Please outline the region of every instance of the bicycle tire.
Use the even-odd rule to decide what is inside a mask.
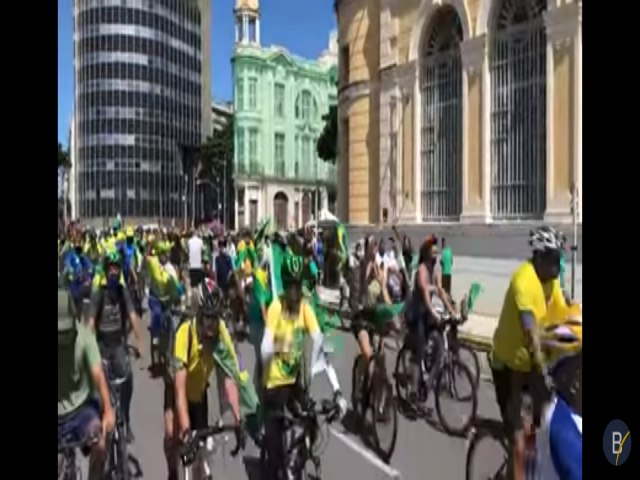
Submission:
[[[437,414],[441,425],[445,432],[451,435],[461,436],[467,433],[470,427],[475,420],[477,413],[478,399],[476,386],[469,368],[463,363],[453,357],[450,362],[446,362],[438,369],[435,386],[435,405]],[[471,395],[471,402],[472,404],[471,413],[464,424],[459,428],[454,428],[447,420],[443,414],[440,401],[441,395],[444,390],[443,382],[447,381],[447,375],[452,371],[467,378],[472,390]]]
[[[479,385],[480,377],[480,364],[478,356],[476,352],[472,348],[467,345],[458,345],[458,351],[457,355],[458,359],[462,361],[459,355],[460,350],[468,351],[472,359],[471,363],[474,365],[470,366],[467,362],[461,362],[468,366],[472,374],[476,387],[480,386]]]
[[[382,461],[388,464],[394,452],[398,433],[398,415],[393,396],[393,387],[387,379],[381,387],[382,391],[375,389],[370,394],[373,400],[369,402],[369,407],[372,411],[374,440],[378,455]],[[383,448],[381,445],[377,419],[378,413],[378,404],[380,397],[384,392],[386,401],[390,402],[388,407],[392,424],[392,437],[387,448]]]
[[[359,366],[360,362],[364,361],[364,356],[360,353],[355,357],[352,369],[352,379],[351,400],[352,408],[358,421],[361,421],[364,415],[365,410],[364,405],[364,395],[363,388],[366,383],[366,379],[360,379],[361,375],[363,378],[365,375],[359,373],[363,370]]]
[[[465,480],[497,480],[506,479],[506,472],[508,457],[508,451],[506,441],[503,436],[487,429],[475,430],[470,437],[466,454],[465,469]],[[474,474],[473,460],[481,441],[488,437],[497,440],[504,450],[505,459],[501,464],[496,473],[487,477],[483,473],[482,477],[476,478]],[[483,456],[483,464],[486,460],[486,456]]]
[[[406,341],[400,349],[396,358],[396,364],[394,369],[395,389],[397,398],[402,402],[406,404],[411,404],[407,395],[410,381],[410,372],[407,367],[410,363],[411,350],[409,348]],[[401,373],[401,367],[403,371]]]

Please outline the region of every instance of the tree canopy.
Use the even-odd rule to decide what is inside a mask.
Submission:
[[[326,121],[322,133],[318,139],[316,147],[318,156],[324,161],[332,164],[336,163],[338,155],[337,154],[338,149],[337,146],[338,122],[337,116],[338,114],[336,105],[330,107],[329,112],[322,119]]]
[[[198,178],[203,179],[211,179],[222,176],[222,172],[226,163],[228,175],[232,172],[231,166],[234,154],[234,137],[233,122],[229,121],[221,130],[216,130],[199,149],[198,156]]]

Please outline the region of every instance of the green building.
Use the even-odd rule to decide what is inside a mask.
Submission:
[[[260,43],[260,21],[258,0],[236,0],[236,41],[233,59],[235,129],[234,170],[236,227],[255,226],[260,219],[269,215],[280,229],[302,226],[324,209],[332,209],[335,199],[336,167],[320,160],[316,152],[316,143],[324,127],[323,117],[337,101],[337,33],[331,33],[328,47],[317,60],[307,60],[296,56],[279,46],[263,47]]]

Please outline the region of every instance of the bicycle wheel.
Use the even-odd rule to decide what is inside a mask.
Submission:
[[[384,374],[379,370],[373,375],[384,375],[377,386],[372,381],[371,392],[371,401],[368,403],[372,413],[374,439],[379,455],[384,462],[388,463],[394,451],[397,439],[398,427],[398,419],[393,394],[393,387]],[[384,368],[384,366],[377,366],[377,369]]]
[[[396,358],[396,363],[394,371],[395,384],[396,394],[399,400],[405,404],[409,404],[409,393],[411,378],[411,351],[406,343],[401,348]]]
[[[506,441],[503,436],[495,432],[488,430],[475,431],[471,437],[467,451],[465,471],[466,471],[466,480],[507,480],[508,452]]]
[[[358,354],[354,360],[354,363],[352,369],[352,381],[351,398],[352,408],[359,422],[364,417],[364,398],[363,394],[365,383],[365,377],[364,368],[360,365],[364,361],[364,357],[362,354]]]
[[[467,366],[453,357],[450,361],[446,361],[436,373],[435,394],[435,403],[437,415],[444,430],[451,435],[462,435],[466,433],[473,422],[477,413],[477,390],[471,372]],[[457,404],[453,415],[444,415],[447,400]]]
[[[480,365],[478,356],[476,352],[470,347],[466,345],[459,345],[457,349],[457,358],[468,367],[472,375],[472,377],[477,388],[479,386],[480,374]]]

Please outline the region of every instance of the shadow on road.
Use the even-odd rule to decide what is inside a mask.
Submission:
[[[139,460],[134,456],[130,453],[128,454],[129,470],[131,478],[143,478],[143,472],[141,468]]]
[[[243,461],[248,480],[262,480],[262,477],[260,465],[260,461],[259,457],[244,456]]]

